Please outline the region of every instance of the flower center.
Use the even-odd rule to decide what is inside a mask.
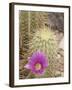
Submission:
[[[35,66],[36,71],[37,70],[40,70],[41,68],[41,64],[39,63],[38,62]]]

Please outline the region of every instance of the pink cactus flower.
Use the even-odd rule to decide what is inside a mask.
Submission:
[[[45,72],[45,70],[48,66],[48,62],[47,58],[43,52],[38,51],[34,53],[33,54],[29,59],[28,63],[24,66],[24,68],[29,69],[33,72],[32,73],[36,74],[40,74],[41,75],[42,73],[42,76]]]

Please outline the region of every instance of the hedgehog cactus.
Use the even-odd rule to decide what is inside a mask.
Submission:
[[[51,59],[56,56],[57,50],[57,43],[56,38],[53,32],[49,29],[44,29],[37,31],[34,36],[32,40],[30,41],[29,46],[30,51],[28,52],[32,54],[33,52],[39,50],[43,52],[47,55],[49,55],[47,56]]]
[[[34,52],[38,51],[42,51],[41,52],[45,53],[46,57],[47,56],[49,64],[49,67],[47,69],[45,75],[44,73],[44,77],[49,77],[54,76],[55,72],[55,68],[54,70],[56,58],[57,52],[57,43],[56,38],[53,32],[48,28],[49,29],[41,29],[35,33],[34,37],[33,38],[30,42],[29,45],[29,58]]]

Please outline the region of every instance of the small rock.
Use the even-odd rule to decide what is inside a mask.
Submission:
[[[61,76],[61,72],[60,71],[56,71],[55,74],[56,77]]]
[[[61,56],[59,53],[57,56],[57,58],[58,60]]]

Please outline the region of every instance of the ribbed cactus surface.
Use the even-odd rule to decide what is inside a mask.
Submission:
[[[30,41],[29,46],[29,58],[34,52],[38,51],[42,51],[41,52],[45,53],[45,54],[48,59],[49,65],[44,76],[48,77],[48,76],[52,77],[50,76],[54,76],[55,72],[55,69],[54,69],[56,61],[57,53],[58,46],[57,43],[56,38],[54,34],[51,30],[50,28],[45,28],[47,29],[43,28],[42,29],[36,32],[32,40]]]

